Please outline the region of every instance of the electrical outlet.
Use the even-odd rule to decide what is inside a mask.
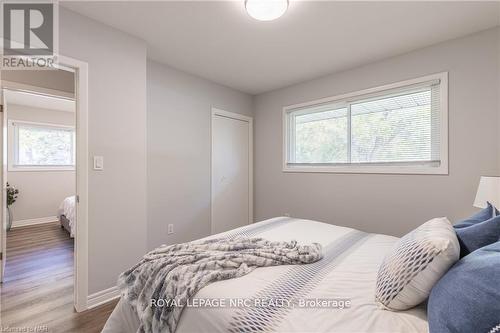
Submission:
[[[174,232],[174,225],[172,224],[168,224],[167,230],[167,234],[173,234]]]

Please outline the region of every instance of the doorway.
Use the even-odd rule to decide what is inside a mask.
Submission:
[[[212,234],[218,233],[253,223],[253,150],[252,146],[253,138],[253,118],[213,108],[212,113],[212,128],[211,189],[211,230]]]
[[[61,70],[43,71],[33,71],[21,74],[4,72],[2,85],[3,91],[4,154],[4,162],[7,166],[2,175],[3,182],[6,189],[6,201],[3,206],[6,224],[3,256],[5,265],[2,288],[2,321],[11,326],[19,326],[26,321],[34,301],[44,304],[48,310],[59,307],[69,312],[73,312],[74,258],[74,240],[77,222],[76,217],[76,106],[74,90],[74,73]],[[50,88],[50,94],[46,87],[52,85],[35,86],[37,77],[43,77],[57,86],[58,90]],[[57,304],[49,300],[57,294]],[[18,295],[29,301],[20,301]]]
[[[63,56],[59,56],[59,63],[56,70],[72,73],[74,85],[74,95],[76,122],[74,130],[74,164],[76,175],[76,185],[74,199],[75,218],[74,239],[74,252],[73,275],[69,282],[71,291],[69,311],[73,313],[75,308],[78,313],[87,309],[88,291],[88,243],[87,239],[88,193],[88,141],[87,124],[88,68],[87,64],[78,60]],[[2,180],[3,185],[2,198],[3,207],[2,212],[3,217],[0,239],[5,240],[7,235],[6,228],[7,224],[6,209],[6,184],[8,177],[3,174],[8,172],[7,144],[8,140],[7,136],[9,123],[7,118],[3,121],[3,164]],[[21,81],[8,81],[6,71],[2,71],[0,81],[2,87],[8,90],[47,95],[54,95],[54,89],[46,88],[36,89],[36,85]],[[3,276],[5,264],[9,256],[5,251],[6,242],[2,241],[2,251],[0,257],[0,276]],[[64,224],[68,224],[69,220],[63,222],[63,227],[56,211],[57,223],[60,232],[66,229]],[[34,75],[31,71],[21,71],[24,78]],[[3,282],[0,287],[2,291],[9,290]],[[59,208],[63,208],[62,201]],[[8,102],[6,108],[8,109]]]

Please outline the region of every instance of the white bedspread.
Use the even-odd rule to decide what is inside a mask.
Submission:
[[[66,198],[65,198],[61,204],[60,205],[58,212],[58,217],[59,219],[61,215],[65,215],[65,217],[69,220],[70,234],[71,237],[75,237],[74,236],[76,229],[76,219],[75,200],[75,196],[71,196]]]
[[[378,308],[374,301],[376,275],[380,264],[386,252],[390,250],[397,238],[385,235],[367,234],[351,229],[308,220],[281,218],[275,218],[233,230],[223,234],[234,234],[251,230],[250,235],[278,241],[285,241],[295,239],[302,243],[320,242],[324,247],[325,257],[316,264],[293,266],[280,266],[260,268],[243,277],[213,283],[200,290],[194,298],[198,300],[243,299],[279,299],[283,296],[291,297],[298,305],[300,300],[308,299],[310,302],[321,299],[350,301],[350,306],[342,309],[329,307],[276,307],[272,309],[255,307],[187,307],[183,312],[176,332],[257,332],[259,327],[264,331],[289,332],[429,332],[424,306],[401,312],[392,312]],[[127,302],[120,301],[107,322],[103,332],[108,333],[117,333],[136,332],[139,325],[137,315]]]

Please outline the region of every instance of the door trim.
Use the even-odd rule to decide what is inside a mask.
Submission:
[[[7,179],[6,180],[7,170],[7,113],[7,101],[5,93],[5,89],[2,88],[2,93],[1,91],[2,99],[2,119],[1,123],[2,133],[2,138],[1,159],[2,157],[1,182],[2,191],[1,198],[1,203],[0,207],[1,211],[2,228],[1,237],[1,249],[0,280],[3,284],[7,255],[6,250],[7,234],[7,230],[6,226],[7,222],[7,189],[6,185]]]
[[[75,241],[74,272],[74,306],[77,312],[81,312],[87,310],[88,286],[88,179],[89,167],[88,134],[88,63],[72,58],[60,55],[59,60],[60,69],[74,71],[75,75],[76,124],[76,193],[77,197],[76,212],[77,219]]]
[[[248,205],[249,209],[248,224],[253,223],[253,152],[253,118],[251,117],[235,113],[212,107],[211,112],[210,140],[211,144],[210,149],[210,233],[214,234],[213,217],[213,149],[214,139],[213,132],[214,118],[217,116],[248,122],[249,126],[248,128],[249,150],[249,169],[248,182],[249,180],[248,195],[249,200]]]

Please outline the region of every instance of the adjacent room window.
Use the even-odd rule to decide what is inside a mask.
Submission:
[[[75,131],[73,127],[49,124],[45,124],[17,121],[9,121],[10,131],[9,136],[12,141],[11,147],[12,149],[9,160],[9,167],[12,171],[21,170],[74,170],[75,164]]]
[[[448,174],[447,153],[447,73],[439,74],[330,98],[319,101],[286,107],[284,111],[285,136],[284,159],[284,171],[313,172],[356,172],[379,173],[415,173]]]

